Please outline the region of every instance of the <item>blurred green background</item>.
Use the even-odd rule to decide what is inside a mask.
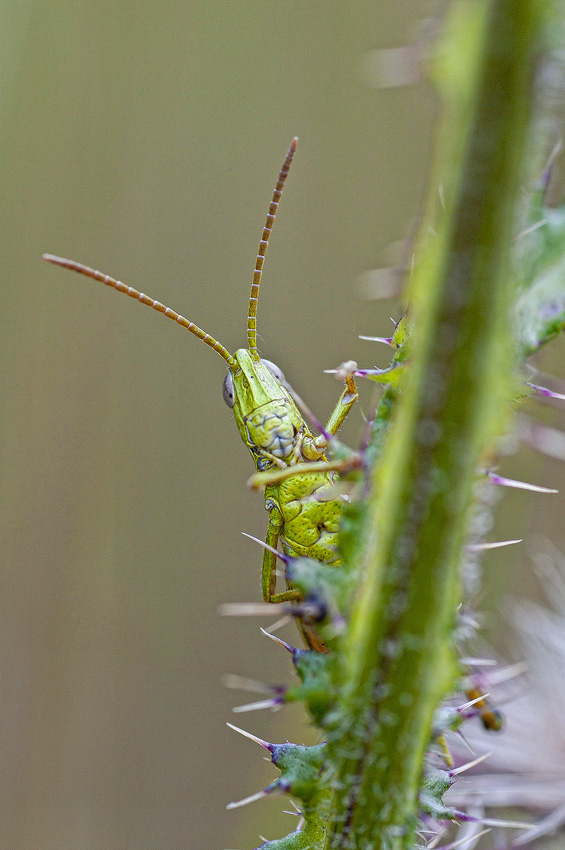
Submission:
[[[263,536],[267,525],[261,498],[244,487],[253,466],[221,397],[224,363],[193,337],[103,286],[41,263],[44,250],[72,257],[110,273],[183,313],[233,350],[245,344],[245,316],[254,258],[275,180],[292,135],[301,137],[266,261],[259,313],[260,344],[321,418],[329,413],[340,389],[323,371],[351,357],[366,365],[387,363],[387,351],[357,339],[358,334],[387,334],[401,310],[395,301],[362,301],[360,275],[390,262],[388,246],[410,233],[425,187],[435,103],[426,84],[380,91],[367,83],[367,56],[376,48],[408,44],[436,5],[425,2],[198,2],[2,0],[0,4],[3,321],[2,341],[2,584],[0,620],[0,843],[5,850],[165,850],[249,847],[295,826],[280,800],[257,803],[252,811],[225,812],[225,804],[259,789],[275,775],[258,750],[225,727],[233,705],[254,698],[225,690],[221,678],[227,671],[275,682],[289,680],[289,659],[258,631],[274,619],[227,620],[217,614],[222,601],[258,601],[261,552],[239,532]],[[241,725],[273,740],[308,740],[311,734],[300,710],[245,716]],[[522,536],[532,496],[511,493],[498,536]],[[536,479],[553,486],[562,471],[553,461]],[[355,443],[363,426],[357,411],[344,434]],[[552,521],[545,501],[534,518],[538,531]],[[526,453],[507,472],[527,475],[531,457]],[[507,560],[515,569],[527,556],[513,552]],[[504,555],[488,560],[502,575]],[[371,406],[371,388],[363,387],[363,406]]]

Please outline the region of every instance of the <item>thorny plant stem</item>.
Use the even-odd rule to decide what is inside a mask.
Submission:
[[[509,314],[510,290],[507,261],[521,169],[536,43],[543,16],[542,0],[495,0],[486,3],[460,1],[451,8],[449,25],[458,31],[445,40],[466,72],[451,73],[449,53],[440,58],[447,64],[439,81],[445,98],[430,200],[416,257],[422,257],[414,276],[409,302],[414,326],[412,364],[381,463],[374,474],[371,514],[377,531],[367,545],[366,572],[354,604],[341,675],[343,684],[329,741],[333,794],[326,847],[387,850],[413,847],[424,758],[437,705],[453,682],[454,668],[450,639],[460,592],[460,565],[478,461],[501,424],[502,412],[509,400],[512,363]],[[438,216],[437,187],[444,189],[445,208]],[[425,235],[432,222],[437,232],[432,242]]]

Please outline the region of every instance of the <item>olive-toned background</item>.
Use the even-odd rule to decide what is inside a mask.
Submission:
[[[363,301],[359,275],[391,260],[386,246],[408,235],[425,187],[435,103],[426,85],[380,91],[367,85],[367,54],[376,48],[408,44],[435,4],[423,2],[198,2],[191,0],[80,3],[69,0],[2,0],[0,4],[2,239],[2,578],[0,600],[0,843],[5,850],[177,850],[253,846],[294,826],[280,800],[257,803],[253,811],[225,812],[225,804],[258,789],[275,776],[259,750],[224,727],[233,705],[255,697],[224,690],[222,677],[227,671],[275,682],[289,679],[289,659],[257,630],[273,620],[225,620],[217,612],[222,601],[258,601],[261,552],[239,532],[263,535],[266,521],[260,497],[244,488],[252,466],[220,395],[225,366],[214,353],[178,328],[102,286],[41,263],[44,250],[65,255],[99,267],[184,313],[232,350],[245,344],[245,316],[253,262],[274,182],[292,135],[301,137],[269,251],[258,316],[263,354],[278,363],[320,417],[327,415],[340,389],[323,371],[352,356],[366,365],[386,363],[387,351],[357,338],[358,334],[386,334],[401,311],[395,301]],[[243,726],[274,740],[308,740],[311,734],[298,709],[238,717]],[[522,536],[532,504],[538,531],[551,521],[547,506],[522,493],[510,495],[498,535]],[[551,485],[563,471],[555,463],[533,473]],[[524,454],[507,470],[526,475],[531,455]],[[346,437],[357,441],[363,422],[356,411]],[[527,561],[525,551],[506,559],[514,570]],[[505,556],[495,555],[487,562],[502,576]],[[363,387],[363,405],[371,404],[371,388]]]

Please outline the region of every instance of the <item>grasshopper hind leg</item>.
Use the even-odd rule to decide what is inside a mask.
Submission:
[[[268,603],[272,603],[276,604],[286,602],[298,601],[301,597],[299,591],[295,589],[291,589],[281,592],[276,592],[277,574],[276,554],[266,548],[263,555],[262,570],[262,588],[263,600]],[[281,522],[277,511],[271,511],[267,533],[265,541],[272,549],[277,549],[281,526]]]
[[[262,582],[263,600],[268,603],[300,603],[302,599],[300,592],[296,589],[291,588],[277,594],[276,589],[277,572],[276,567],[277,558],[273,551],[265,548],[263,557],[262,570]],[[327,653],[328,649],[319,636],[309,618],[300,615],[296,617],[298,626],[307,647],[312,650]],[[277,549],[280,533],[281,524],[279,518],[278,512],[272,511],[265,541],[267,545],[273,549]]]

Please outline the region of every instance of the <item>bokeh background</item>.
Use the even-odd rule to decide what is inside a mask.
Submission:
[[[70,256],[118,277],[185,314],[232,350],[245,344],[245,314],[254,258],[276,176],[292,135],[301,137],[268,253],[259,308],[261,351],[278,364],[320,417],[328,415],[340,389],[323,371],[351,357],[366,365],[386,365],[387,352],[357,338],[358,334],[387,334],[402,309],[394,299],[368,300],[365,271],[391,263],[390,245],[410,234],[425,189],[436,103],[427,84],[382,90],[371,84],[371,50],[412,43],[437,5],[429,2],[273,2],[198,0],[75,2],[68,0],[0,0],[2,244],[2,477],[0,631],[0,843],[5,850],[216,850],[257,846],[259,833],[273,838],[294,827],[280,800],[259,802],[249,811],[225,812],[225,804],[259,789],[275,776],[256,747],[226,728],[232,706],[254,697],[225,690],[221,679],[228,671],[269,681],[289,680],[289,659],[258,631],[272,619],[221,619],[217,610],[224,601],[258,601],[261,552],[240,531],[262,536],[267,526],[261,498],[244,487],[252,466],[222,399],[223,362],[193,337],[103,286],[41,263],[42,251]],[[559,531],[562,500],[510,492],[493,538]],[[501,601],[510,582],[536,595],[526,547],[486,558],[488,620],[508,642]],[[242,725],[270,739],[308,741],[311,733],[298,708],[274,714],[245,715]],[[525,451],[506,463],[503,471],[557,487],[564,468]],[[545,368],[558,370],[563,347],[557,343],[544,359]],[[357,410],[344,433],[354,444],[363,423]],[[370,408],[373,390],[363,386],[362,405]]]

